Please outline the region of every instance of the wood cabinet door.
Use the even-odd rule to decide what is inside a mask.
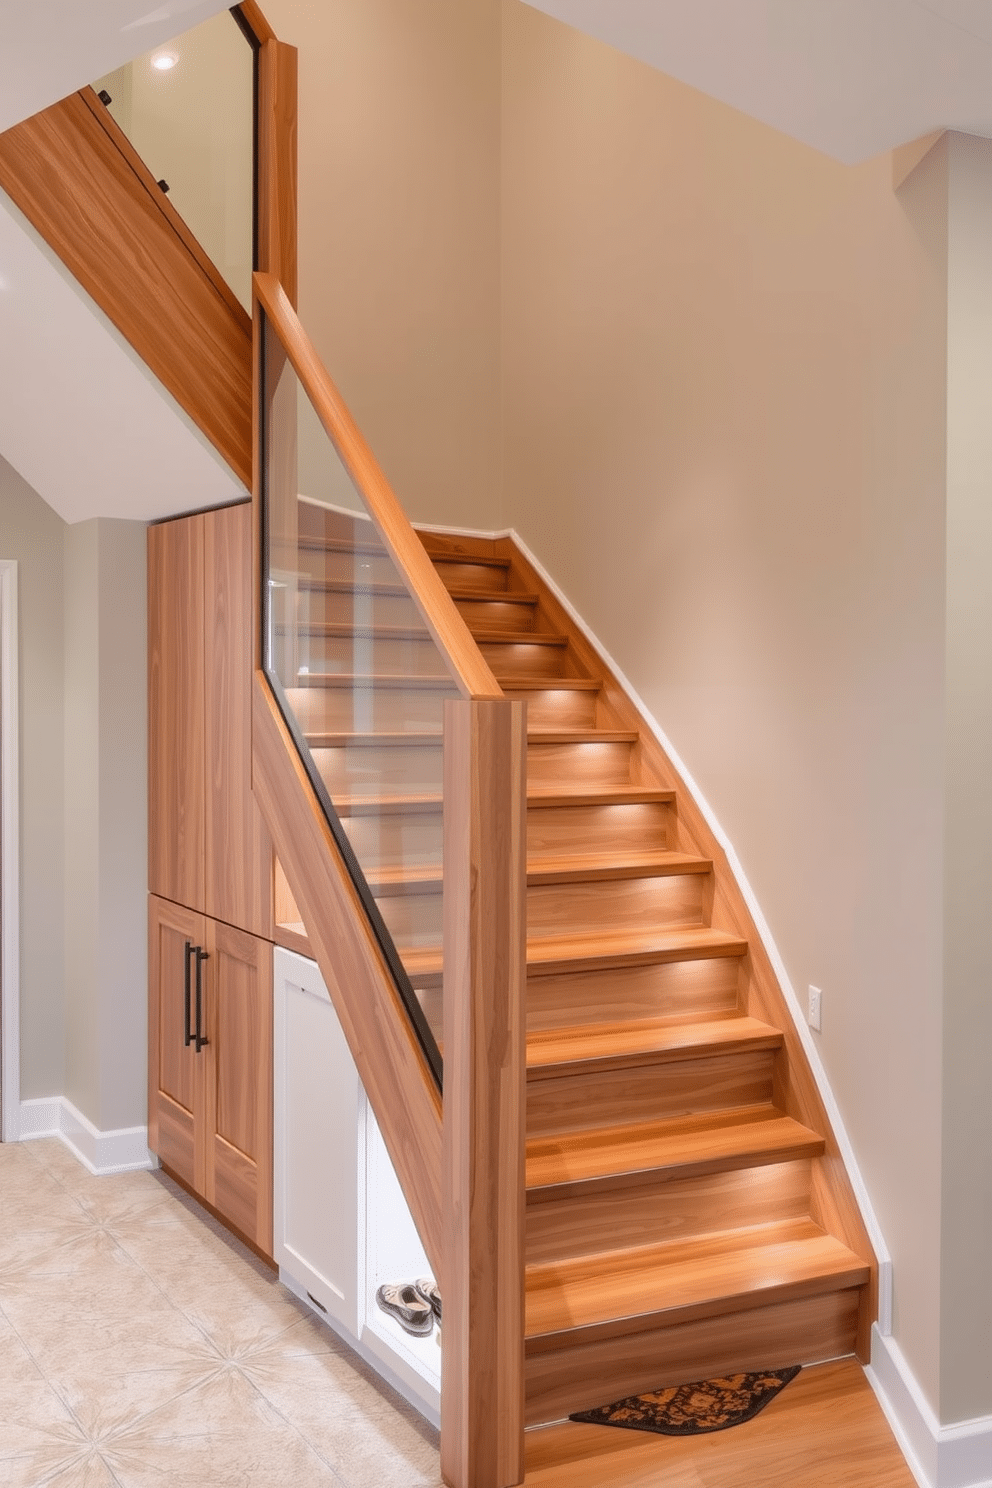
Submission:
[[[212,917],[269,939],[272,935],[273,855],[271,841],[251,792],[252,585],[251,510],[249,503],[211,511],[204,516],[205,853],[205,912]]]
[[[206,1152],[203,1137],[203,1114],[205,1099],[205,1049],[197,1054],[195,1041],[187,1043],[187,1031],[195,1031],[196,948],[206,949],[206,921],[202,915],[150,895],[149,900],[149,1088],[148,1111],[149,1146],[172,1171],[197,1190],[203,1192]]]
[[[148,532],[149,714],[149,888],[152,893],[202,912],[205,908],[204,887],[204,517],[199,515],[153,525]]]
[[[206,1032],[209,1041],[204,1050],[206,1159],[204,1196],[233,1226],[257,1244],[268,1255],[272,1255],[272,948],[269,943],[219,922],[207,920]]]

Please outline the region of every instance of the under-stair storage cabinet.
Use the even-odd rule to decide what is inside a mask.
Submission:
[[[149,528],[149,1144],[165,1165],[247,1238],[271,1254],[272,1069],[271,988],[273,854],[270,840],[251,794],[251,507],[243,504],[168,521]]]
[[[149,1144],[165,1165],[267,1254],[272,1252],[272,949],[267,941],[151,895],[149,959]]]
[[[149,528],[149,888],[152,893],[257,935],[272,938],[272,846],[251,792],[251,507],[246,503],[164,522]]]

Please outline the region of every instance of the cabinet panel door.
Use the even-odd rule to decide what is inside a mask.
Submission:
[[[267,942],[210,919],[207,930],[209,946],[205,1078],[206,1176],[205,1197],[238,1229],[270,1255],[272,1247],[272,948]]]
[[[148,536],[149,703],[149,891],[200,911],[204,910],[204,662],[203,563],[204,517],[200,515],[150,526]]]
[[[209,916],[271,939],[273,856],[271,842],[251,792],[252,581],[251,507],[246,503],[205,514],[205,750],[206,772],[205,858],[205,909]]]
[[[204,1099],[204,1052],[197,1056],[195,1045],[185,1043],[187,973],[190,987],[190,1027],[195,1026],[195,958],[187,953],[187,947],[204,946],[206,923],[201,915],[150,895],[149,908],[149,1145],[166,1165],[192,1186],[202,1190],[205,1164],[205,1148],[202,1139],[202,1115]]]

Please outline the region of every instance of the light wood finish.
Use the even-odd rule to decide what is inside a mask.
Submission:
[[[149,888],[151,892],[202,912],[205,908],[205,808],[206,792],[204,742],[204,519],[201,515],[151,526],[148,531],[148,599]]]
[[[247,503],[153,525],[148,536],[149,656],[149,888],[153,892],[263,937],[272,936],[272,847],[251,794],[250,681],[251,677],[250,508]]]
[[[477,540],[422,534],[426,547],[449,563],[505,560],[507,588],[540,595],[534,625],[569,636],[569,669],[599,682],[591,721],[596,728],[637,730],[640,742],[632,751],[632,779],[677,792],[678,808],[668,815],[666,847],[711,860],[714,868],[707,914],[709,924],[748,945],[740,983],[740,1004],[755,1017],[781,1030],[784,1039],[775,1070],[775,1104],[801,1125],[823,1135],[826,1150],[812,1165],[810,1216],[866,1262],[870,1272],[858,1315],[857,1352],[862,1359],[868,1358],[871,1322],[877,1312],[877,1268],[868,1236],[793,1019],[756,928],[724,854],[671,763],[615,677],[581,631],[509,539]],[[528,832],[533,844],[541,823],[537,813],[529,812]],[[568,826],[567,819],[553,823],[559,832]],[[560,986],[567,996],[568,976]]]
[[[534,1030],[559,1029],[592,1023],[607,1007],[615,1023],[652,1018],[686,1018],[731,1016],[739,1012],[740,960],[710,959],[701,961],[652,963],[638,968],[613,968],[543,977],[530,982],[528,993],[528,1027]]]
[[[315,955],[435,1275],[441,1270],[441,1100],[381,951],[372,934],[354,888],[264,676],[256,672],[253,687],[253,788]]]
[[[798,1220],[809,1214],[810,1160],[802,1158],[759,1166],[740,1166],[741,1154],[727,1154],[727,1160],[736,1164],[723,1170],[697,1174],[688,1167],[668,1172],[660,1182],[648,1171],[637,1182],[625,1176],[546,1189],[529,1189],[526,1223],[528,1265],[556,1264],[585,1256],[700,1238],[725,1228],[731,1215],[734,1224],[746,1228]],[[796,1148],[806,1145],[796,1138]]]
[[[271,34],[264,41],[258,54],[257,202],[258,268],[278,282],[293,308],[297,304],[298,280],[297,206],[298,194],[297,140],[298,90],[298,62],[296,49],[278,41]]]
[[[244,0],[236,7],[259,43],[264,43],[275,39],[275,34],[259,6],[255,0]]]
[[[505,702],[450,702],[445,705],[444,1098],[444,1239],[442,1265],[445,1365],[442,1375],[442,1473],[450,1488],[507,1488],[523,1479],[523,1368],[525,861],[524,818],[526,759],[525,713],[522,705]]]
[[[185,947],[205,944],[205,922],[202,915],[150,895],[148,974],[149,987],[148,1146],[189,1184],[203,1191],[204,1173],[202,1144],[197,1143],[197,1126],[203,1107],[203,1066],[192,1047],[184,1044],[184,997]]]
[[[568,1422],[528,1433],[526,1441],[527,1488],[915,1488],[915,1482],[873,1392],[856,1361],[845,1359],[808,1367],[753,1420],[730,1430],[687,1439]]]
[[[251,332],[244,310],[216,282],[216,271],[205,269],[201,249],[191,250],[186,229],[178,230],[173,209],[113,122],[95,113],[90,91],[74,94],[0,135],[0,185],[246,485],[251,484]]]
[[[251,509],[248,503],[208,513],[201,520],[204,540],[204,738],[206,769],[205,835],[205,910],[209,916],[263,937],[272,936],[272,844],[251,792]]]
[[[780,1031],[747,1016],[692,1022],[661,1020],[630,1021],[558,1028],[529,1034],[527,1042],[528,1078],[536,1079],[669,1062],[682,1062],[687,1056],[779,1048],[782,1041]]]
[[[169,1168],[231,1226],[267,1256],[272,1253],[272,1053],[271,944],[159,898],[149,896],[149,1146]],[[195,1044],[185,1045],[186,946],[206,953],[201,963],[202,1027],[208,1042],[197,1052]],[[189,971],[191,1028],[196,1025],[195,954],[191,954]]]
[[[205,1022],[209,1043],[202,1052],[204,1087],[205,1177],[202,1191],[209,1202],[267,1254],[272,1255],[272,1194],[273,1128],[272,1089],[272,945],[244,932],[208,919],[206,924],[208,960],[205,966]]]
[[[502,698],[502,692],[481,656],[463,620],[407,520],[384,475],[299,322],[287,294],[272,275],[255,274],[255,292],[276,331],[297,374],[305,388],[323,426],[363,497],[393,562],[403,578],[464,697],[473,698]]]
[[[527,1175],[528,1203],[532,1204],[590,1192],[594,1186],[600,1193],[630,1188],[663,1175],[687,1177],[745,1167],[763,1166],[813,1157],[823,1151],[823,1140],[769,1105],[716,1111],[637,1125],[596,1129],[562,1140],[560,1136],[527,1141]]]

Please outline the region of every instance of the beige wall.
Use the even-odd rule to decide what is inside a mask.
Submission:
[[[895,1334],[931,1400],[951,1419],[972,1409],[960,1389],[939,1389],[941,1222],[942,705],[943,701],[945,243],[939,230],[940,185],[921,178],[897,199],[887,157],[855,170],[843,167],[512,0],[504,6],[503,236],[505,477],[507,514],[636,686],[694,776],[738,852],[800,997],[813,982],[825,991],[820,1049],[895,1263]]]
[[[0,456],[0,556],[18,561],[19,615],[20,824],[21,1099],[44,1098],[63,1089],[64,1076],[63,974],[63,677],[62,543],[64,523]]]
[[[265,12],[281,39],[300,47],[300,304],[302,319],[410,516],[424,521],[458,522],[469,512],[487,527],[501,522],[499,363],[499,202],[500,0],[350,0],[330,5],[271,0]]]

